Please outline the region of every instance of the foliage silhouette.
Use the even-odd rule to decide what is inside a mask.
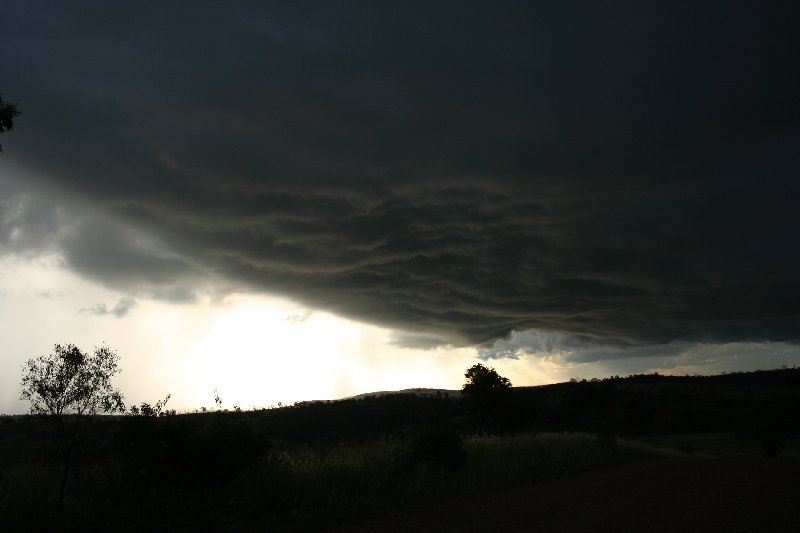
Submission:
[[[168,393],[164,400],[159,400],[153,406],[143,401],[140,406],[134,405],[130,407],[129,412],[130,416],[157,417],[167,415],[174,415],[176,414],[175,410],[165,411],[163,409],[171,397]]]
[[[797,433],[800,428],[800,415],[795,408],[790,407],[786,402],[774,397],[767,397],[755,403],[752,408],[752,412],[743,435],[746,439],[752,439],[760,445],[763,455],[768,458],[777,458],[783,450],[787,440]]]
[[[465,372],[466,383],[462,386],[462,391],[472,413],[479,420],[478,431],[482,432],[488,419],[499,421],[504,413],[510,407],[508,402],[512,385],[509,379],[498,374],[494,368],[486,367],[480,364],[475,364]]]
[[[63,468],[61,484],[59,489],[58,504],[59,510],[62,505],[80,428],[86,418],[101,412],[107,413],[124,412],[123,394],[112,386],[111,379],[121,371],[118,367],[119,356],[106,346],[95,348],[93,354],[85,354],[73,344],[60,345],[56,344],[53,353],[28,360],[23,368],[21,399],[30,401],[32,414],[41,415],[49,419],[55,431],[57,446]]]
[[[13,119],[21,114],[16,105],[3,100],[2,94],[0,94],[0,133],[12,130],[14,125]],[[2,152],[2,147],[0,144],[0,152]]]

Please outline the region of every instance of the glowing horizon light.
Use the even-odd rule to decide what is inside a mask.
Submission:
[[[171,394],[167,408],[183,412],[214,408],[214,389],[218,391],[226,410],[238,405],[243,409],[314,400],[334,400],[367,393],[415,388],[461,388],[464,370],[479,360],[475,348],[446,346],[427,349],[405,347],[396,343],[397,331],[309,308],[300,303],[267,294],[230,294],[221,301],[207,292],[191,303],[170,302],[134,296],[137,302],[125,316],[80,311],[100,305],[110,308],[130,294],[117,292],[84,279],[65,269],[61,258],[53,257],[27,261],[0,261],[3,277],[0,286],[6,305],[0,308],[4,358],[0,363],[5,386],[0,388],[1,412],[20,414],[28,411],[28,405],[18,399],[17,381],[20,367],[27,358],[50,351],[53,343],[71,342],[85,349],[104,344],[121,354],[122,373],[114,383],[124,392],[126,404],[153,403]],[[550,382],[538,364],[522,360],[492,361],[516,385]],[[39,318],[21,324],[15,319],[20,313]]]
[[[207,331],[199,337],[188,361],[187,375],[190,381],[191,396],[186,402],[198,406],[213,406],[213,389],[218,390],[226,408],[236,405],[246,408],[289,403],[300,400],[334,397],[337,393],[337,380],[346,350],[361,335],[356,325],[327,313],[298,311],[297,306],[284,300],[238,296],[231,298],[230,304],[216,313]]]

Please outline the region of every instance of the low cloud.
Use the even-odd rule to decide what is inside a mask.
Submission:
[[[48,195],[36,190],[31,191],[22,183],[10,177],[7,170],[0,173],[0,254],[7,255],[11,254],[23,257],[30,257],[42,254],[55,249],[65,220],[63,210],[58,207],[58,203],[52,202]]]
[[[425,350],[429,350],[450,345],[446,337],[427,334],[414,333],[402,331],[393,331],[389,340],[390,344],[404,348]]]
[[[58,299],[70,296],[74,293],[68,289],[47,289],[36,292],[36,298],[49,299]]]
[[[84,313],[98,316],[111,315],[120,318],[125,316],[135,308],[137,304],[136,300],[129,297],[123,297],[112,307],[108,307],[106,304],[98,303],[91,307],[80,309],[79,313],[84,314]]]
[[[306,309],[300,309],[291,313],[285,317],[286,321],[294,323],[304,323],[308,321],[314,314],[312,310]]]
[[[629,358],[643,358],[672,357],[685,353],[697,344],[680,341],[656,344],[625,344],[613,340],[600,341],[586,337],[580,337],[557,332],[545,332],[534,330],[527,330],[520,332],[514,332],[507,338],[496,340],[489,346],[478,351],[478,356],[483,359],[517,359],[528,356],[547,360],[560,365],[574,365]]]

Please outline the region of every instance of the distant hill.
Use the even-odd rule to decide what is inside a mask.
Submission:
[[[656,373],[644,374],[633,374],[625,377],[611,376],[606,378],[576,379],[566,382],[543,385],[512,387],[516,391],[528,391],[532,389],[559,388],[570,387],[576,384],[596,383],[635,384],[719,384],[759,386],[767,385],[772,386],[800,386],[800,368],[794,367],[788,367],[779,369],[750,371],[746,372],[731,372],[715,375],[668,375]],[[393,395],[409,395],[423,397],[461,398],[463,392],[459,389],[412,388],[393,391],[377,391],[350,396],[331,401],[335,402]],[[300,403],[314,403],[314,401]]]
[[[311,443],[333,443],[342,440],[373,438],[395,433],[406,434],[426,425],[445,424],[467,433],[482,431],[495,432],[580,431],[638,437],[693,433],[727,433],[749,438],[782,438],[800,434],[800,367],[704,376],[676,376],[648,374],[585,380],[529,387],[514,387],[501,415],[481,426],[471,415],[458,390],[423,388],[371,392],[337,400],[299,402],[291,406],[242,412],[178,414],[177,419],[199,424],[218,416],[245,420],[273,439]],[[3,423],[26,422],[29,417],[5,417],[0,418]],[[121,417],[101,417],[97,420],[115,421]]]
[[[360,394],[344,398],[340,400],[363,399],[371,397],[380,397],[390,395],[411,395],[423,397],[430,397],[459,398],[462,394],[461,390],[426,388],[411,388],[394,391],[380,391]]]
[[[492,431],[587,431],[636,437],[685,433],[733,433],[744,436],[772,432],[789,435],[800,433],[800,368],[777,369],[706,376],[672,376],[657,374],[646,374],[585,380],[529,387],[514,387],[502,416],[482,429]],[[263,412],[263,420],[275,437],[293,440],[330,441],[407,430],[429,423],[448,423],[468,432],[479,430],[461,399],[461,390],[412,388],[396,391],[376,391],[338,400],[301,402],[291,406]]]

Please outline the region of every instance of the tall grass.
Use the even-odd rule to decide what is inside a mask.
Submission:
[[[163,479],[154,483],[143,481],[120,490],[121,469],[108,462],[87,467],[82,491],[69,500],[61,518],[48,512],[49,493],[48,472],[33,466],[26,472],[8,473],[0,479],[0,520],[7,524],[43,527],[56,520],[77,529],[117,528],[182,529],[268,528],[272,530],[301,530],[393,510],[434,503],[446,499],[548,478],[650,453],[646,447],[638,447],[586,433],[541,433],[500,436],[472,436],[456,439],[434,453],[418,443],[425,442],[426,435],[312,447],[277,443],[254,459],[251,465],[230,481],[174,485]],[[31,522],[23,519],[20,511],[35,517]]]
[[[462,483],[474,490],[480,487],[493,488],[507,487],[512,485],[585,469],[603,463],[609,459],[608,454],[601,449],[597,436],[583,433],[540,433],[490,437],[470,437],[464,442],[468,458]]]

